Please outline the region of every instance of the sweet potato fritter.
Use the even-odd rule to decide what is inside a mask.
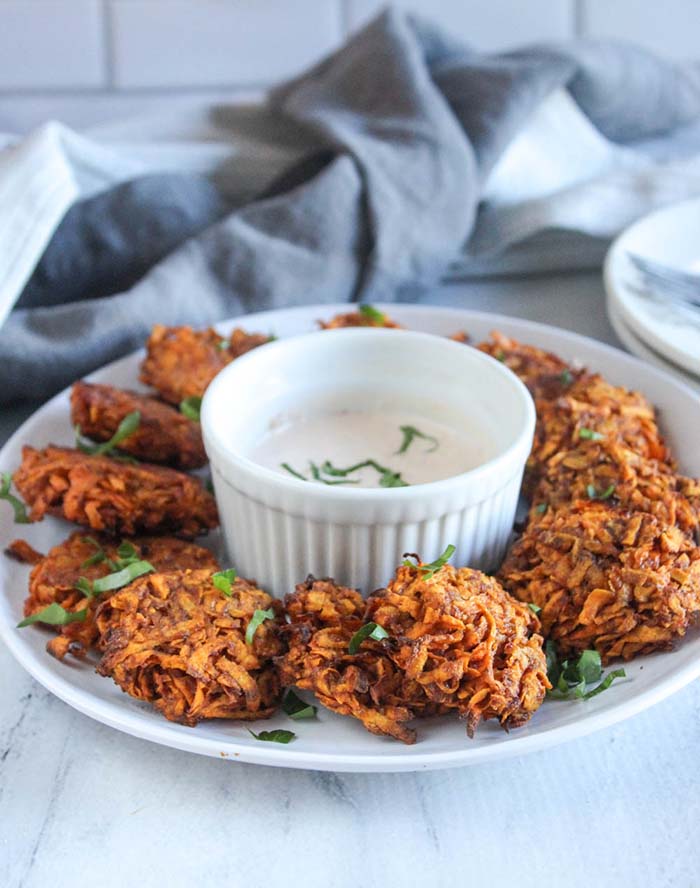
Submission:
[[[272,340],[269,335],[255,333],[250,334],[239,328],[234,329],[229,338],[224,337],[212,328],[196,331],[189,327],[170,327],[155,325],[146,345],[147,355],[141,366],[140,380],[157,390],[164,400],[177,405],[187,397],[202,396],[212,379],[229,363],[246,352]]]
[[[415,715],[403,702],[404,676],[387,655],[384,643],[367,639],[357,654],[349,654],[348,647],[350,640],[363,624],[364,601],[357,591],[336,584],[330,579],[316,579],[310,576],[285,598],[285,608],[291,623],[284,629],[289,641],[289,652],[278,660],[282,684],[311,690],[324,706],[343,715],[350,715],[360,720],[371,733],[391,736],[409,744],[415,743],[415,731],[404,725]]]
[[[684,635],[689,624],[700,611],[700,551],[679,528],[666,525],[650,514],[622,510],[609,504],[582,502],[568,509],[545,515],[542,521],[530,525],[511,550],[499,574],[505,588],[521,601],[538,605],[544,634],[555,640],[562,657],[595,647],[604,662],[620,657],[627,660],[636,655],[669,648],[674,640]]]
[[[14,475],[14,483],[30,509],[30,520],[37,521],[49,513],[98,531],[125,536],[141,533],[172,533],[186,538],[193,537],[219,525],[215,500],[196,479],[175,470],[149,464],[130,464],[105,456],[88,455],[78,450],[50,445],[41,451],[25,445],[21,465]]]
[[[324,330],[345,328],[352,327],[367,327],[401,329],[401,326],[384,313],[374,310],[367,312],[358,310],[339,314],[327,321],[318,321],[320,328]]]
[[[375,592],[364,605],[358,593],[327,580],[309,579],[284,601],[291,623],[289,652],[281,661],[282,682],[311,690],[328,709],[359,718],[371,733],[386,734],[409,743],[415,742],[415,732],[404,724],[413,718],[455,711],[466,720],[469,737],[482,719],[497,718],[506,729],[523,724],[540,705],[548,686],[545,661],[534,613],[509,597],[496,581],[477,571],[446,566],[429,578],[417,567],[400,567],[388,588]],[[354,634],[367,622],[377,622],[390,636],[378,641],[366,638],[357,654],[349,654],[348,645]]]
[[[280,684],[273,658],[282,655],[284,648],[281,633],[283,618],[281,603],[274,601],[250,581],[239,578],[232,584],[230,598],[213,585],[211,570],[189,570],[144,576],[116,593],[98,608],[96,619],[103,656],[97,671],[104,676],[111,676],[123,691],[156,707],[167,719],[191,726],[205,718],[256,719],[271,716],[279,700]],[[247,626],[256,611],[271,609],[277,616],[260,623],[250,645],[245,640]]]
[[[138,429],[118,444],[119,450],[146,461],[165,464],[184,470],[196,469],[204,465],[207,460],[199,424],[185,416],[169,405],[150,397],[106,385],[90,384],[80,381],[73,385],[71,393],[71,419],[73,424],[79,426],[81,433],[94,440],[102,442],[111,439],[123,419],[136,410],[141,414]]]
[[[634,511],[649,512],[665,524],[676,525],[694,538],[700,523],[700,482],[677,475],[669,466],[656,460],[647,459],[615,440],[582,440],[575,449],[556,453],[547,461],[543,475],[534,493],[530,519],[537,522],[550,509],[566,508],[578,500],[588,500],[605,497],[606,503]]]
[[[78,657],[84,657],[97,638],[94,616],[97,607],[111,593],[107,592],[86,601],[84,594],[75,587],[81,576],[91,582],[112,572],[109,561],[118,559],[118,542],[104,535],[93,538],[104,554],[104,559],[94,564],[87,563],[100,551],[82,531],[76,531],[66,540],[52,548],[34,567],[29,578],[29,593],[24,605],[24,616],[30,616],[55,602],[73,613],[87,608],[86,620],[52,628],[60,634],[48,642],[47,651],[61,660],[68,652]],[[210,550],[192,543],[170,537],[142,537],[128,540],[139,558],[149,562],[157,571],[182,570],[188,568],[218,568],[217,560]]]
[[[551,400],[565,394],[574,381],[585,372],[581,369],[573,366],[554,354],[530,345],[526,345],[497,331],[492,331],[490,341],[485,341],[475,346],[481,351],[502,362],[521,379],[536,400],[540,398]]]
[[[495,579],[475,570],[446,565],[429,577],[418,567],[401,566],[386,589],[378,590],[368,599],[365,619],[383,627],[392,638],[390,659],[404,672],[411,694],[405,703],[416,712],[428,703],[439,711],[455,711],[465,720],[470,738],[481,721],[495,717],[506,730],[524,724],[541,704],[549,686],[538,620],[528,607],[513,600]]]

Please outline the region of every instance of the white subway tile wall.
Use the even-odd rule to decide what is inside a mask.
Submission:
[[[76,127],[87,127],[110,119],[173,106],[195,96],[224,100],[259,95],[268,85],[296,73],[335,48],[383,6],[383,0],[0,0],[0,131],[24,132],[51,116]],[[493,50],[531,42],[566,39],[578,36],[609,37],[636,41],[673,58],[700,56],[700,0],[667,0],[662,4],[630,0],[397,0],[396,4],[435,20],[475,47]]]

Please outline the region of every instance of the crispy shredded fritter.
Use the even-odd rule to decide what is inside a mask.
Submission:
[[[603,503],[580,503],[567,509],[546,514],[540,522],[530,524],[509,553],[499,575],[506,589],[521,601],[538,605],[544,634],[556,641],[562,657],[595,647],[605,663],[618,657],[627,659],[656,650],[669,648],[685,631],[700,609],[700,551],[679,528],[666,525],[650,514],[625,510]]]
[[[363,624],[364,601],[357,591],[336,584],[330,579],[316,579],[310,576],[285,598],[285,608],[291,624],[285,628],[290,651],[278,660],[281,682],[286,686],[294,685],[312,691],[324,706],[343,715],[350,715],[360,720],[371,733],[391,736],[411,745],[416,741],[415,731],[404,725],[415,715],[402,701],[404,677],[388,656],[382,643],[367,639],[358,653],[353,655],[348,652],[349,641]]]
[[[517,375],[530,391],[534,398],[552,400],[566,393],[574,381],[585,372],[581,369],[573,366],[554,354],[530,345],[526,345],[497,331],[492,331],[490,341],[485,341],[475,346],[481,351],[502,362]]]
[[[289,652],[281,661],[282,682],[312,690],[323,704],[332,710],[359,718],[371,733],[386,734],[409,743],[415,742],[415,732],[404,724],[413,718],[455,711],[465,718],[470,737],[482,719],[497,718],[506,729],[523,724],[539,706],[548,687],[545,661],[534,613],[509,597],[496,581],[479,572],[445,566],[429,579],[418,568],[400,567],[389,586],[372,594],[365,605],[358,593],[327,580],[309,579],[284,601],[291,623]],[[349,654],[348,643],[363,624],[374,621],[390,634],[387,640],[366,639],[357,654]]]
[[[481,720],[496,718],[505,729],[514,728],[525,723],[542,702],[549,686],[538,620],[528,607],[513,600],[495,579],[475,570],[445,565],[430,577],[417,567],[401,566],[386,589],[379,590],[368,599],[365,619],[376,622],[388,632],[392,640],[391,659],[403,672],[411,688],[411,698],[405,702],[415,710],[426,702],[442,711],[455,711],[466,720],[468,736],[472,736]]]
[[[606,503],[634,511],[648,512],[665,524],[676,525],[694,538],[700,522],[700,482],[677,475],[667,464],[645,458],[616,440],[582,440],[575,449],[558,452],[548,460],[541,479],[534,493],[530,520],[538,521],[541,517],[544,507],[558,509],[569,506],[577,500],[588,500],[605,497]]]
[[[87,608],[86,620],[62,626],[52,627],[60,634],[48,642],[47,651],[61,660],[68,653],[78,657],[84,657],[97,638],[94,616],[97,607],[110,593],[106,592],[88,601],[75,585],[82,576],[90,582],[113,572],[108,562],[117,560],[119,542],[102,535],[92,537],[104,553],[105,559],[95,564],[84,564],[100,550],[81,531],[77,531],[61,543],[55,546],[37,562],[29,577],[29,593],[24,605],[24,616],[30,616],[55,602],[73,613]],[[218,562],[210,550],[189,542],[170,537],[142,537],[129,539],[140,559],[147,561],[159,572],[189,568],[218,568]]]
[[[279,701],[280,681],[272,659],[284,653],[282,634],[283,614],[281,603],[274,601],[251,581],[239,578],[233,582],[229,598],[213,585],[211,570],[188,570],[144,576],[116,593],[98,608],[96,620],[103,656],[97,671],[104,676],[111,676],[121,689],[135,698],[151,703],[169,720],[192,726],[204,718],[255,719],[270,717]],[[244,640],[247,627],[256,610],[271,609],[276,613],[275,619],[260,623],[250,645]]]
[[[21,563],[35,565],[45,557],[36,550],[26,541],[22,539],[17,539],[10,542],[6,549],[4,554],[11,559]]]
[[[336,315],[328,321],[318,321],[320,328],[324,330],[352,327],[368,327],[402,329],[401,325],[392,320],[389,316],[384,313],[379,313],[383,320],[370,314],[365,314],[359,311],[351,311]]]
[[[177,405],[187,397],[203,395],[208,385],[221,369],[238,357],[254,348],[270,341],[272,336],[256,333],[249,334],[240,328],[234,329],[229,338],[224,337],[212,328],[196,331],[189,327],[170,327],[155,325],[146,346],[147,355],[141,366],[141,381],[157,390],[164,400]]]
[[[88,455],[78,450],[50,445],[41,451],[25,445],[21,465],[14,475],[14,483],[30,509],[31,521],[41,520],[47,513],[99,531],[126,536],[141,533],[172,533],[185,537],[193,537],[219,525],[215,500],[197,480],[179,471],[149,464],[131,464],[106,456]]]
[[[136,431],[120,442],[119,450],[146,461],[165,464],[184,470],[196,469],[204,465],[207,460],[199,424],[189,419],[169,405],[150,397],[105,385],[90,384],[80,381],[73,385],[71,393],[71,419],[73,424],[79,426],[81,433],[94,440],[102,442],[111,439],[123,419],[129,414],[137,410],[140,414],[140,422]]]

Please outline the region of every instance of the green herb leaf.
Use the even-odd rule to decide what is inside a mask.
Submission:
[[[572,384],[574,378],[570,370],[566,369],[560,374],[560,380],[563,385],[568,386]]]
[[[380,475],[379,483],[381,487],[397,487],[410,486],[401,477],[400,473],[379,464],[374,459],[368,459],[344,469],[336,468],[328,459],[323,463],[320,469],[320,473],[334,477],[339,477],[343,478],[365,467],[373,467]]]
[[[499,349],[499,350],[495,352],[494,356],[497,360],[501,362],[505,362],[506,356],[505,352],[501,349]]]
[[[587,496],[592,500],[607,500],[613,493],[615,489],[615,484],[610,484],[606,489],[601,492],[598,492],[594,485],[590,484],[586,487]]]
[[[539,514],[545,514],[547,511],[548,507],[548,503],[544,502],[539,504],[535,507],[535,511]]]
[[[389,488],[411,486],[401,478],[401,474],[387,469],[380,477],[379,482],[380,487]]]
[[[71,612],[66,610],[55,602],[54,602],[42,610],[27,617],[16,625],[18,629],[36,623],[43,623],[48,625],[61,626],[74,622],[81,622],[85,620],[87,613],[87,608],[77,612]]]
[[[217,351],[223,351],[228,349],[230,344],[229,340],[223,338],[218,341],[216,345]]]
[[[141,417],[140,411],[134,411],[124,416],[113,436],[109,440],[98,445],[89,445],[81,440],[81,435],[80,426],[75,426],[76,438],[76,447],[86,454],[95,455],[107,455],[126,439],[136,432],[139,428]]]
[[[255,634],[264,621],[269,620],[273,620],[275,617],[275,611],[271,608],[265,610],[257,609],[254,611],[253,615],[248,624],[245,635],[245,640],[247,645],[252,645]]]
[[[374,622],[368,622],[359,629],[351,638],[348,647],[349,654],[357,654],[362,643],[368,638],[378,641],[388,637],[388,633],[381,626]]]
[[[297,737],[295,733],[287,730],[279,729],[268,731],[262,731],[256,734],[256,733],[249,729],[249,733],[257,740],[267,742],[274,742],[283,744],[287,744]]]
[[[311,473],[314,480],[315,480],[330,486],[348,484],[354,484],[359,483],[359,479],[351,479],[329,480],[322,477],[321,470],[313,461],[309,463]]]
[[[528,603],[528,607],[534,614],[538,614],[542,609],[541,607],[533,603]]]
[[[231,597],[232,593],[232,584],[237,580],[237,573],[235,569],[231,568],[226,570],[214,573],[212,577],[212,581],[215,587],[221,591],[226,597]]]
[[[424,579],[429,579],[449,561],[457,548],[450,543],[440,557],[431,563],[425,564],[417,564],[407,559],[402,562],[404,566],[416,568],[424,573]]]
[[[579,429],[579,435],[580,439],[596,441],[604,439],[604,435],[588,428],[582,427],[584,428]]]
[[[439,447],[439,443],[438,439],[422,432],[414,426],[408,425],[403,425],[399,427],[403,435],[403,440],[400,448],[394,454],[402,454],[406,452],[416,438],[424,439],[432,443],[432,447],[428,448],[425,452],[428,453],[433,452]]]
[[[602,667],[600,654],[594,650],[584,650],[576,662],[576,669],[579,679],[583,679],[588,684],[592,684],[600,680],[602,673]]]
[[[132,561],[117,571],[106,575],[93,581],[92,587],[94,594],[100,594],[104,592],[119,589],[127,585],[139,577],[156,570],[153,565],[146,561]]]
[[[94,597],[95,593],[93,587],[91,583],[88,579],[84,577],[80,577],[75,584],[75,588],[83,594],[86,598],[90,599]]]
[[[587,700],[601,693],[609,688],[616,679],[626,677],[626,673],[623,668],[619,668],[608,673],[600,684],[595,688],[583,694],[582,699]]]
[[[14,512],[14,522],[23,524],[30,523],[27,514],[25,504],[17,497],[13,495],[10,491],[12,480],[10,473],[5,472],[0,475],[0,500],[4,500],[11,504]]]
[[[559,665],[558,654],[555,642],[549,639],[545,643],[545,649],[547,676],[549,681],[553,687],[557,686],[559,679],[561,670]]]
[[[83,541],[93,546],[96,550],[94,554],[90,556],[81,563],[81,568],[84,568],[98,564],[105,560],[107,556],[100,543],[91,536],[82,537]]]
[[[291,689],[287,691],[282,703],[282,709],[289,717],[295,720],[309,719],[315,717],[317,712],[317,707],[304,701]]]
[[[307,481],[308,480],[305,476],[298,472],[294,469],[287,463],[280,463],[281,467],[295,477],[303,481]]]
[[[384,326],[386,323],[386,315],[371,305],[367,304],[361,304],[359,307],[359,313],[367,319],[380,326]]]
[[[123,562],[131,562],[139,560],[139,555],[134,545],[128,541],[123,540],[118,547],[117,552],[119,559]],[[126,566],[126,564],[122,564],[121,566]]]
[[[181,400],[179,407],[180,412],[187,418],[196,422],[200,422],[200,416],[202,400],[202,397],[198,396],[191,396]]]

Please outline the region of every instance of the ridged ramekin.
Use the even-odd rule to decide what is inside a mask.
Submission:
[[[358,328],[319,332],[278,341],[249,352],[226,367],[209,386],[202,405],[201,420],[228,556],[240,575],[253,578],[275,595],[281,597],[310,573],[368,591],[386,584],[405,552],[419,553],[425,562],[435,559],[450,542],[457,546],[452,563],[490,570],[501,561],[512,529],[525,462],[532,443],[535,419],[534,403],[524,386],[504,365],[473,348],[432,335],[400,330]],[[365,388],[405,402],[407,393],[418,402],[431,403],[483,427],[492,441],[490,458],[470,471],[436,482],[396,488],[361,489],[304,482],[257,464],[247,455],[273,419],[290,405],[342,397],[341,392]]]

